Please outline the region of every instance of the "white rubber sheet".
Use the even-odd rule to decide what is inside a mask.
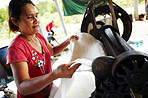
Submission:
[[[91,94],[95,89],[95,77],[91,70],[91,66],[92,62],[96,57],[105,56],[105,53],[104,48],[101,42],[95,39],[94,37],[87,33],[80,33],[78,34],[79,40],[72,40],[70,44],[69,52],[66,54],[62,56],[54,63],[53,68],[54,69],[60,65],[61,64],[68,63],[74,61],[77,63],[81,63],[82,64],[76,71],[73,75],[73,77],[69,79],[65,78],[59,79],[54,81],[55,86],[58,86],[58,89],[55,90],[54,87],[51,94],[54,94],[55,92],[55,96],[49,98],[88,98],[92,95]]]
[[[70,61],[73,61],[77,59],[86,59],[93,60],[97,57],[100,56],[104,56],[104,51],[102,47],[103,47],[103,46],[100,41],[96,40],[94,37],[87,33],[81,33],[77,36],[79,36],[79,40],[72,40],[70,44],[70,49],[69,53],[70,52],[69,54],[71,55]]]

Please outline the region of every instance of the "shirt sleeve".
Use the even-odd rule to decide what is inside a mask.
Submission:
[[[21,48],[13,46],[13,47],[8,48],[7,51],[6,55],[7,59],[6,65],[7,64],[9,64],[14,62],[18,62],[27,61],[27,57],[26,57],[25,53]]]

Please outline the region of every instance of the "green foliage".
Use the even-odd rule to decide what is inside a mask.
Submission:
[[[1,8],[0,11],[0,23],[5,22],[3,21],[7,20],[8,16],[7,11],[5,8]]]
[[[133,0],[113,0],[113,2],[114,2],[120,6],[122,7],[126,7],[133,6]],[[145,2],[145,0],[139,0],[139,4],[143,2]]]
[[[139,3],[145,2],[145,0],[139,0]]]
[[[0,38],[3,38],[1,37],[5,38],[9,36],[9,34],[8,21],[6,19],[4,22],[0,23]]]
[[[70,16],[65,16],[64,19],[65,23],[72,23],[70,24],[80,23],[82,21],[83,17],[83,15],[74,15]]]
[[[118,5],[122,7],[126,6],[130,6],[133,5],[133,0],[113,0],[113,2],[114,2]]]
[[[0,11],[0,39],[5,38],[9,36],[9,32],[8,34],[9,31],[8,24],[8,14],[7,9],[3,8],[1,8]]]
[[[54,2],[41,2],[36,5],[38,9],[41,16],[43,16],[45,12],[46,13],[52,13],[56,12],[56,8]]]

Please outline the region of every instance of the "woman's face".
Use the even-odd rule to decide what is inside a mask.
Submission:
[[[20,17],[20,21],[18,23],[20,30],[22,34],[29,35],[34,34],[39,32],[39,22],[40,24],[38,16],[38,12],[36,8],[36,7],[31,4],[26,4],[24,8],[23,6],[21,10],[22,11]]]

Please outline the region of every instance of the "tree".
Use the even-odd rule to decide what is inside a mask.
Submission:
[[[52,13],[57,11],[55,6],[54,2],[50,2],[44,1],[46,2],[41,2],[36,5],[38,9],[41,16],[44,16],[42,15],[47,12],[50,13],[48,12]]]
[[[8,16],[7,11],[5,8],[1,8],[0,11],[0,23],[5,22],[3,21],[7,20]]]

